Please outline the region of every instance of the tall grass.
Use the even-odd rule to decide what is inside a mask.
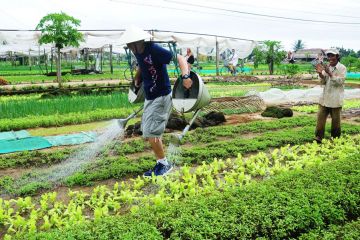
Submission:
[[[9,118],[7,119],[31,116],[47,116],[57,114],[63,114],[79,112],[87,112],[99,109],[108,109],[131,108],[131,104],[127,101],[127,94],[123,93],[112,93],[105,95],[67,96],[63,96],[49,99],[41,99],[39,95],[31,96],[27,98],[25,97],[12,97],[8,99],[6,98],[0,101],[0,119]]]
[[[206,87],[212,97],[239,97],[244,96],[250,91],[256,91],[260,92],[265,91],[271,88],[271,85],[267,83],[253,84],[237,85],[239,84],[225,85],[214,84],[210,83],[212,84],[207,84]]]

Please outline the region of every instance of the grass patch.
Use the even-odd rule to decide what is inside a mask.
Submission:
[[[28,97],[30,98],[19,97],[21,98],[13,97],[9,97],[10,101],[6,101],[4,100],[0,101],[0,119],[8,119],[32,116],[50,116],[56,114],[64,114],[86,112],[100,110],[122,108],[130,108],[134,107],[128,102],[127,94],[119,92],[116,93],[93,95],[86,95],[64,96],[43,99],[38,95]]]
[[[310,113],[314,113],[318,112],[318,105],[315,104],[313,105],[295,106],[291,108],[292,110],[300,112]],[[360,99],[353,99],[349,100],[344,100],[344,104],[342,110],[346,110],[354,108],[360,108]]]
[[[84,124],[70,125],[59,127],[39,128],[33,129],[29,129],[28,132],[33,136],[45,136],[58,135],[67,134],[84,131],[93,131],[98,129],[103,128],[109,124],[109,121],[101,121],[99,122],[86,123]]]

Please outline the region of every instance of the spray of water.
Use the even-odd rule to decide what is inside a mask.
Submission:
[[[27,184],[34,182],[46,182],[51,183],[54,185],[61,183],[61,180],[73,174],[82,170],[87,165],[97,160],[97,158],[101,153],[109,147],[110,143],[117,139],[123,139],[124,133],[124,128],[120,127],[117,120],[113,120],[104,130],[101,134],[96,137],[95,141],[79,149],[75,152],[67,159],[60,163],[44,169],[37,171],[30,176],[22,180],[17,181],[14,187],[18,188]],[[181,161],[181,149],[179,145],[174,144],[170,143],[167,149],[167,159],[175,166],[180,165]]]
[[[122,139],[124,135],[124,129],[118,126],[117,120],[113,120],[105,129],[100,135],[98,135],[94,142],[91,143],[80,149],[74,153],[67,159],[60,163],[39,171],[34,174],[35,176],[26,179],[26,183],[20,181],[17,185],[21,186],[27,183],[44,181],[52,183],[57,183],[64,178],[73,174],[81,170],[86,165],[95,161],[97,156],[104,150],[104,148],[116,138]]]
[[[181,148],[179,146],[172,143],[169,143],[169,145],[167,149],[167,156],[166,156],[169,162],[175,166],[180,164],[181,158]]]

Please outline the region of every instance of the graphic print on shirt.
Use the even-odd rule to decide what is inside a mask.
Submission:
[[[154,92],[154,89],[155,91],[157,85],[156,84],[158,77],[158,75],[155,66],[154,67],[151,55],[148,55],[148,56],[144,58],[144,62],[146,67],[147,67],[147,71],[148,71],[151,77],[152,83],[152,85],[150,87],[150,92]]]

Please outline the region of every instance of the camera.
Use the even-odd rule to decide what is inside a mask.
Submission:
[[[314,67],[315,67],[319,64],[323,65],[323,61],[317,60],[319,59],[313,59],[315,60],[311,61],[311,63],[313,66]]]

